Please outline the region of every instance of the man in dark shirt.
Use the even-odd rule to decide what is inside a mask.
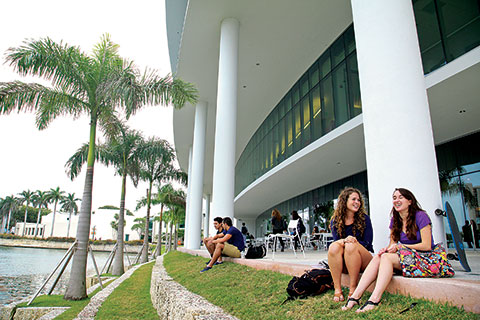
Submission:
[[[226,234],[226,230],[223,227],[223,219],[220,217],[215,217],[213,223],[214,227],[217,231],[215,235],[211,237],[207,237],[203,239],[203,242],[205,246],[209,252],[211,257],[212,257],[215,249],[215,245],[212,241],[216,239],[222,237]],[[218,264],[222,262],[221,256],[218,260]]]
[[[226,233],[223,237],[219,237],[211,242],[215,244],[215,250],[214,250],[212,258],[207,265],[201,272],[209,271],[221,256],[223,254],[230,257],[237,258],[241,258],[241,251],[243,251],[245,247],[244,239],[242,233],[236,227],[232,226],[232,221],[230,217],[225,217],[223,220],[223,227],[226,231]]]

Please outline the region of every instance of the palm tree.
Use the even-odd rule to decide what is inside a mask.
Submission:
[[[60,186],[55,189],[51,188],[47,193],[47,200],[52,203],[54,203],[54,209],[52,219],[52,224],[50,236],[52,238],[53,234],[55,223],[55,218],[58,201],[59,202],[63,200],[65,196],[64,197],[65,192],[60,190]]]
[[[35,231],[35,237],[39,236],[38,235],[38,227],[41,215],[41,210],[42,206],[47,204],[48,202],[48,196],[47,192],[42,192],[44,191],[37,190],[35,194],[34,195],[34,202],[37,206],[38,204],[38,211],[36,224]],[[42,237],[44,235],[43,233]]]
[[[6,59],[15,70],[22,75],[40,76],[52,81],[53,88],[34,83],[12,82],[0,83],[0,113],[9,113],[14,110],[36,110],[38,129],[45,129],[56,116],[69,115],[76,117],[86,114],[90,119],[89,147],[83,196],[77,232],[77,249],[74,255],[70,278],[64,298],[68,300],[80,300],[86,298],[86,269],[88,242],[90,228],[95,146],[97,125],[108,135],[114,135],[118,109],[124,109],[127,119],[145,104],[172,104],[177,108],[182,107],[186,102],[195,103],[197,94],[193,86],[171,76],[161,77],[154,71],[146,71],[143,75],[132,62],[122,59],[118,54],[118,48],[107,33],[95,47],[91,56],[82,52],[79,47],[70,46],[61,42],[57,43],[48,38],[44,39],[26,41],[22,46],[9,49]]]
[[[128,129],[124,124],[119,124],[120,134],[116,137],[111,137],[105,144],[97,145],[95,158],[108,166],[113,165],[116,169],[116,174],[121,175],[122,180],[119,215],[118,214],[117,239],[117,244],[112,271],[112,275],[122,275],[124,272],[124,219],[126,192],[126,186],[127,176],[130,176],[132,182],[136,188],[139,180],[140,159],[137,150],[144,139],[138,131]],[[72,179],[77,176],[81,168],[87,157],[88,147],[88,143],[78,150],[68,161],[66,165],[67,171]]]
[[[61,205],[62,205],[61,209],[65,212],[69,213],[68,223],[67,232],[66,238],[67,236],[68,239],[70,230],[71,218],[73,212],[75,216],[78,212],[78,207],[76,202],[82,200],[78,198],[75,198],[75,193],[68,193],[61,201]]]
[[[8,210],[8,215],[6,229],[7,233],[10,229],[10,223],[12,211],[17,209],[19,202],[18,198],[17,198],[13,195],[4,198],[2,202],[2,207],[0,208],[5,214]]]
[[[180,170],[176,169],[174,165],[175,155],[173,150],[169,143],[165,140],[153,137],[145,141],[139,149],[139,156],[142,161],[140,175],[141,180],[148,182],[149,187],[147,191],[146,203],[147,211],[145,223],[145,232],[144,243],[140,263],[144,263],[148,261],[148,246],[150,214],[151,207],[152,189],[154,182],[160,184],[165,181],[175,180],[180,181],[185,183],[186,175]]]
[[[31,201],[32,202],[33,200],[34,192],[30,191],[31,190],[27,190],[25,191],[24,191],[19,194],[20,196],[19,201],[21,204],[26,203],[25,208],[24,223],[23,227],[22,236],[24,236],[25,235],[27,219],[28,207]]]

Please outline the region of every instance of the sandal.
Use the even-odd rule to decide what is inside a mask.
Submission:
[[[334,296],[333,301],[336,302],[340,302],[344,301],[344,297],[342,292],[338,293],[334,293]]]
[[[343,311],[346,311],[352,309],[355,305],[359,305],[360,303],[360,298],[357,299],[350,296],[345,304],[342,308]],[[350,307],[348,307],[349,302],[354,302],[354,304]]]
[[[373,305],[371,306],[377,307],[380,303],[380,301],[376,302],[370,301],[372,300],[368,300],[355,312],[361,312],[370,311],[368,310],[363,311],[365,310],[363,309],[369,305]],[[375,309],[373,308],[371,309],[370,310]]]

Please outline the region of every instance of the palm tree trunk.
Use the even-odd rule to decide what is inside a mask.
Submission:
[[[10,205],[9,212],[7,222],[7,233],[10,229],[10,227],[11,213],[12,209]]]
[[[147,213],[145,222],[144,243],[143,249],[142,251],[140,263],[144,263],[148,262],[148,250],[149,230],[149,225],[151,201],[151,193],[153,182],[154,181],[150,181],[149,184],[149,188],[147,192]]]
[[[69,216],[68,220],[67,233],[66,237],[67,237],[68,239],[69,235],[71,220],[72,213],[70,210],[69,212]]]
[[[28,206],[29,202],[27,201],[25,212],[24,221],[23,229],[22,234],[22,236],[25,236],[25,233],[27,220]]]
[[[162,202],[161,207],[160,217],[159,228],[159,234],[157,246],[159,246],[158,250],[156,250],[156,256],[155,258],[161,255],[162,243],[162,221],[163,215],[164,205]]]
[[[87,169],[79,219],[76,236],[77,244],[77,248],[74,255],[69,281],[66,292],[64,296],[64,300],[81,300],[87,298],[86,287],[86,274],[88,247],[91,217],[92,196],[95,154],[96,119],[93,115],[92,116],[90,131],[89,151],[87,161]]]
[[[174,242],[174,250],[177,250],[178,238],[178,224],[175,224]]]
[[[169,241],[169,246],[168,251],[171,251],[172,243],[173,226],[173,222],[170,222],[170,226]]]
[[[42,203],[39,204],[39,205],[37,218],[35,230],[35,237],[39,236],[38,235],[38,227],[41,214],[41,207]]]
[[[126,188],[126,184],[127,174],[125,169],[122,178],[122,182],[121,197],[119,215],[117,230],[117,245],[116,252],[114,258],[112,273],[114,275],[122,275],[124,272],[124,214],[125,206]]]
[[[56,202],[55,200],[54,209],[52,220],[52,224],[50,237],[53,237],[54,226],[55,222],[55,217],[57,204],[57,200]]]

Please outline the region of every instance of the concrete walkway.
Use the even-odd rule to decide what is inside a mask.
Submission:
[[[465,272],[458,261],[450,261],[456,272],[455,278],[405,278],[401,276],[395,276],[387,288],[388,292],[411,296],[417,298],[423,298],[437,302],[446,302],[459,307],[463,306],[466,311],[480,313],[480,304],[478,303],[480,295],[480,251],[467,251],[467,259],[472,270],[470,273]],[[262,259],[224,258],[224,261],[229,261],[241,264],[257,269],[270,270],[294,276],[298,276],[304,273],[305,270],[313,267],[319,263],[322,259],[327,259],[327,252],[307,249],[304,258],[302,253],[298,253],[296,258],[292,251],[282,252],[276,252],[274,261],[270,250],[267,256]],[[194,250],[190,250],[182,247],[177,250],[194,255],[209,258],[209,254],[206,249]],[[342,286],[348,286],[349,280],[348,275],[342,275]]]

